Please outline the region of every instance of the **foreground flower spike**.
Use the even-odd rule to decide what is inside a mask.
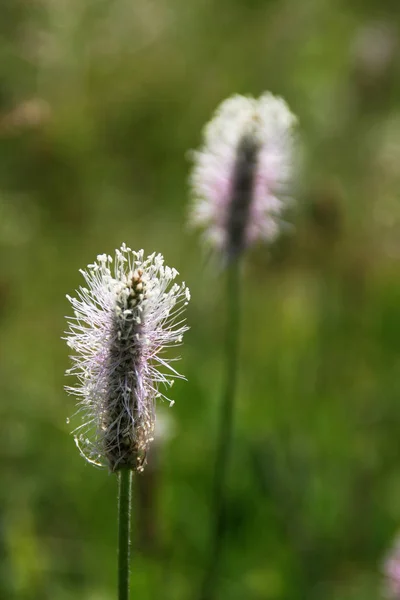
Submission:
[[[75,316],[70,319],[66,340],[75,353],[72,357],[74,365],[67,373],[78,376],[77,386],[66,388],[68,392],[78,397],[83,414],[83,423],[78,429],[75,439],[81,453],[88,461],[100,466],[108,465],[111,471],[127,468],[139,471],[143,470],[149,445],[152,441],[155,422],[155,398],[166,397],[159,389],[159,384],[172,385],[174,377],[182,377],[164,356],[164,350],[170,346],[180,344],[184,333],[187,329],[181,316],[190,298],[189,289],[183,284],[173,283],[179,272],[164,265],[163,255],[155,254],[144,258],[143,251],[135,252],[124,245],[115,254],[115,260],[106,255],[99,255],[96,262],[81,271],[88,286],[79,288],[76,298],[67,297],[73,306]]]
[[[204,132],[204,144],[201,150],[193,153],[194,166],[191,176],[191,183],[193,199],[190,217],[191,224],[204,230],[206,241],[214,248],[221,252],[228,261],[238,256],[247,247],[259,240],[272,242],[279,233],[281,215],[287,203],[292,174],[293,134],[296,119],[282,99],[276,97],[266,92],[258,99],[236,95],[224,101],[217,110],[214,117],[207,125]]]
[[[400,540],[398,537],[393,546],[389,552],[384,563],[384,573],[385,577],[384,588],[384,596],[392,600],[400,600]]]

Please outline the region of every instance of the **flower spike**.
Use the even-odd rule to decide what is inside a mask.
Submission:
[[[203,147],[192,154],[194,164],[190,179],[193,199],[189,218],[191,225],[203,229],[207,243],[222,254],[227,261],[237,258],[248,247],[260,240],[272,242],[280,231],[281,215],[288,202],[288,195],[292,174],[295,117],[281,98],[265,93],[258,99],[236,95],[222,102],[211,121],[205,126]]]
[[[171,386],[173,379],[183,377],[171,366],[171,360],[163,355],[166,348],[180,344],[187,328],[181,316],[190,298],[189,290],[185,285],[173,282],[179,272],[165,265],[161,254],[153,254],[145,258],[142,250],[135,253],[124,244],[115,254],[115,259],[107,255],[99,255],[96,261],[81,272],[88,286],[79,288],[76,298],[67,297],[74,310],[74,316],[69,319],[69,330],[66,338],[68,346],[74,351],[73,367],[66,373],[77,376],[78,384],[66,388],[68,392],[78,397],[84,423],[75,431],[75,439],[80,452],[88,461],[100,466],[108,465],[112,472],[126,467],[138,471],[143,470],[149,445],[153,438],[155,422],[155,398],[162,397],[168,400],[159,388],[161,384]]]

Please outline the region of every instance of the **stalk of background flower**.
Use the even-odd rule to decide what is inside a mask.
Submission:
[[[77,298],[68,297],[74,310],[74,317],[70,318],[66,341],[75,352],[72,358],[75,366],[67,372],[77,377],[78,385],[66,389],[78,397],[84,420],[76,431],[75,441],[82,455],[90,462],[100,466],[108,466],[111,472],[117,472],[119,485],[118,513],[119,517],[118,585],[118,600],[127,600],[129,592],[129,561],[132,485],[132,472],[144,470],[147,454],[154,435],[155,421],[155,400],[160,397],[168,399],[159,389],[160,384],[172,385],[174,377],[181,377],[163,353],[170,346],[180,344],[186,328],[182,314],[190,298],[189,292],[184,283],[180,285],[173,282],[179,272],[164,265],[163,256],[154,254],[144,259],[143,251],[134,252],[124,245],[115,253],[115,262],[111,256],[99,255],[96,262],[82,272],[88,287],[78,289]]]
[[[215,596],[220,562],[224,528],[226,486],[231,449],[238,366],[238,350],[240,311],[240,264],[244,251],[257,241],[272,242],[279,234],[282,214],[286,206],[288,198],[287,193],[292,171],[292,130],[296,120],[283,100],[266,93],[258,99],[239,96],[234,96],[223,102],[217,110],[215,116],[205,128],[203,148],[193,154],[194,166],[191,177],[193,199],[190,216],[190,223],[203,229],[205,240],[221,258],[221,262],[226,268],[227,286],[226,309],[227,313],[226,358],[225,384],[222,399],[217,438],[217,447],[214,471],[214,486],[212,510],[212,526],[209,555],[201,592],[201,600],[210,600]]]
[[[238,369],[238,359],[240,324],[240,261],[234,261],[228,268],[226,272],[226,304],[227,308],[225,354],[225,378],[220,408],[216,455],[215,460],[211,519],[212,525],[208,561],[202,586],[201,599],[209,600],[215,595],[220,564],[221,552],[223,542],[225,514],[225,494],[229,469],[229,461],[231,453],[234,411]]]

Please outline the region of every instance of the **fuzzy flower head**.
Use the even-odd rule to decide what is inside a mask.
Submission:
[[[384,593],[385,597],[391,600],[400,600],[400,538],[397,538],[394,544],[390,550],[384,562],[383,568],[385,577],[384,586]]]
[[[79,288],[76,298],[67,297],[74,310],[74,317],[70,318],[66,341],[73,352],[73,367],[66,373],[77,376],[77,385],[65,389],[79,398],[83,424],[75,431],[75,440],[82,455],[89,461],[100,466],[108,465],[112,472],[124,467],[142,471],[148,448],[153,438],[155,422],[155,398],[163,397],[171,403],[159,389],[161,383],[171,387],[174,377],[181,377],[164,355],[164,349],[181,343],[183,335],[187,328],[181,315],[190,298],[189,290],[185,285],[173,282],[178,274],[175,269],[165,266],[162,254],[153,254],[144,259],[143,251],[135,252],[124,245],[115,254],[115,259],[106,255],[99,255],[96,262],[81,271],[87,286]]]
[[[236,257],[247,247],[260,240],[273,241],[280,231],[280,217],[287,203],[289,187],[292,177],[293,131],[296,119],[282,99],[265,92],[259,99],[236,95],[222,102],[211,121],[205,127],[203,148],[193,153],[194,165],[190,179],[193,199],[190,214],[190,224],[203,229],[206,240],[210,246],[216,249],[228,260]]]

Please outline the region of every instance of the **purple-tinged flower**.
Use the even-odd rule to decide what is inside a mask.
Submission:
[[[155,398],[160,397],[168,399],[159,389],[160,384],[172,386],[174,377],[183,377],[171,366],[171,359],[164,357],[164,349],[181,343],[183,334],[188,329],[181,316],[190,298],[189,289],[183,284],[173,283],[178,273],[175,269],[165,266],[162,254],[153,254],[144,259],[143,251],[135,252],[123,245],[115,254],[115,260],[106,255],[99,255],[96,262],[81,271],[88,286],[79,288],[76,298],[67,297],[73,306],[75,316],[70,318],[66,341],[75,353],[72,357],[74,365],[67,373],[77,376],[77,386],[66,388],[68,392],[78,397],[83,415],[83,423],[76,431],[75,439],[80,452],[88,461],[100,466],[107,464],[112,472],[126,466],[139,471],[143,469],[149,445],[153,438],[155,419]]]
[[[222,102],[211,121],[205,127],[203,148],[193,153],[194,165],[190,179],[193,199],[189,219],[192,225],[203,229],[207,243],[219,251],[229,260],[236,257],[247,247],[260,240],[272,242],[279,233],[282,213],[287,203],[293,164],[293,131],[296,119],[282,99],[265,92],[259,99],[236,95]]]
[[[383,568],[385,577],[384,586],[384,596],[393,600],[400,600],[400,540],[398,537],[390,550],[384,562]]]

